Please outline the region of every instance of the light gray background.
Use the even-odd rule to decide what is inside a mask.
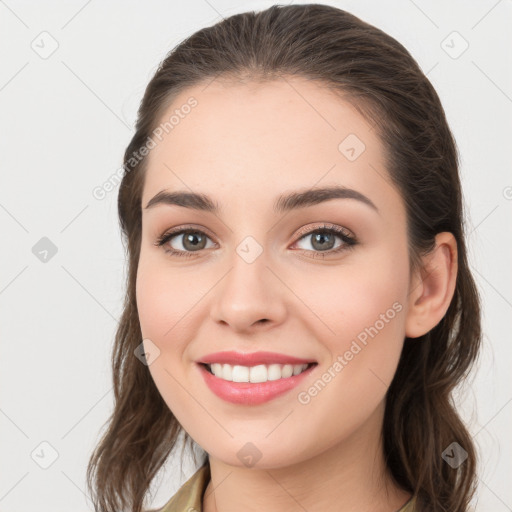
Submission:
[[[85,494],[85,471],[88,457],[112,408],[110,349],[121,308],[125,266],[116,212],[117,188],[101,201],[94,198],[91,191],[106,181],[121,165],[123,152],[132,135],[135,115],[146,84],[167,52],[190,33],[237,12],[267,8],[272,2],[221,0],[110,2],[91,1],[39,2],[0,0],[0,162],[2,183],[0,189],[1,256],[0,279],[1,348],[0,367],[0,512],[90,511],[93,507]],[[481,460],[479,496],[476,511],[512,511],[510,423],[512,412],[510,319],[512,310],[510,221],[512,210],[511,140],[512,96],[512,6],[510,0],[454,1],[325,1],[345,9],[391,34],[410,50],[439,93],[462,156],[461,172],[468,211],[470,258],[484,305],[484,349],[471,389],[463,403],[464,413],[479,448]],[[188,458],[181,474],[176,460],[160,474],[153,506],[161,506],[196,469]],[[44,264],[31,250],[45,236],[56,246],[58,252]],[[52,44],[59,44],[56,52],[44,59]],[[455,30],[470,46],[456,58],[464,43]]]

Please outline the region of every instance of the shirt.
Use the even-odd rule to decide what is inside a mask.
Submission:
[[[148,511],[146,512],[203,512],[202,504],[205,491],[210,479],[210,467],[207,461],[203,466],[196,471],[193,476],[189,478],[172,498],[160,509]],[[404,506],[396,512],[415,512],[415,501],[412,497]]]

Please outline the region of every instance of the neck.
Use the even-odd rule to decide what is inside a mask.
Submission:
[[[331,512],[345,512],[364,509],[369,512],[397,512],[411,496],[395,484],[385,465],[381,433],[384,404],[380,405],[374,416],[349,437],[313,457],[290,465],[260,469],[256,467],[250,468],[228,465],[213,457],[209,458],[211,477],[203,499],[203,512],[233,512],[241,510],[252,512],[264,510],[270,512],[286,511]]]

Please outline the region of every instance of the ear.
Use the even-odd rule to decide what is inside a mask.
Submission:
[[[422,268],[412,277],[409,291],[408,308],[405,327],[405,333],[407,337],[414,338],[424,335],[437,325],[443,318],[451,302],[455,289],[457,273],[457,243],[452,233],[444,232],[437,234],[435,248],[427,255],[422,258]]]

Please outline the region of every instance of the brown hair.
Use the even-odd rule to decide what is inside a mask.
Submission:
[[[397,484],[417,497],[418,510],[465,512],[476,487],[476,449],[454,406],[452,392],[463,381],[476,359],[481,341],[479,298],[466,256],[462,197],[456,146],[437,93],[407,50],[392,37],[347,12],[331,6],[312,4],[271,7],[267,10],[234,15],[187,38],[166,56],[148,85],[139,109],[136,131],[124,154],[124,173],[118,199],[120,225],[127,245],[128,267],[126,297],[112,355],[115,406],[104,435],[92,455],[87,470],[87,483],[93,495],[96,512],[140,512],[152,481],[184,432],[186,442],[192,441],[167,406],[154,383],[148,369],[133,354],[142,340],[135,295],[135,286],[141,240],[141,200],[147,158],[134,158],[152,133],[171,101],[185,88],[218,78],[264,81],[294,75],[317,81],[350,101],[376,127],[386,152],[387,169],[406,204],[411,269],[419,269],[420,257],[433,248],[436,233],[450,231],[458,244],[458,272],[454,296],[444,319],[422,338],[406,339],[394,379],[387,392],[383,432],[383,442],[387,465]],[[456,441],[467,453],[467,459],[455,469],[442,458],[443,451]]]

